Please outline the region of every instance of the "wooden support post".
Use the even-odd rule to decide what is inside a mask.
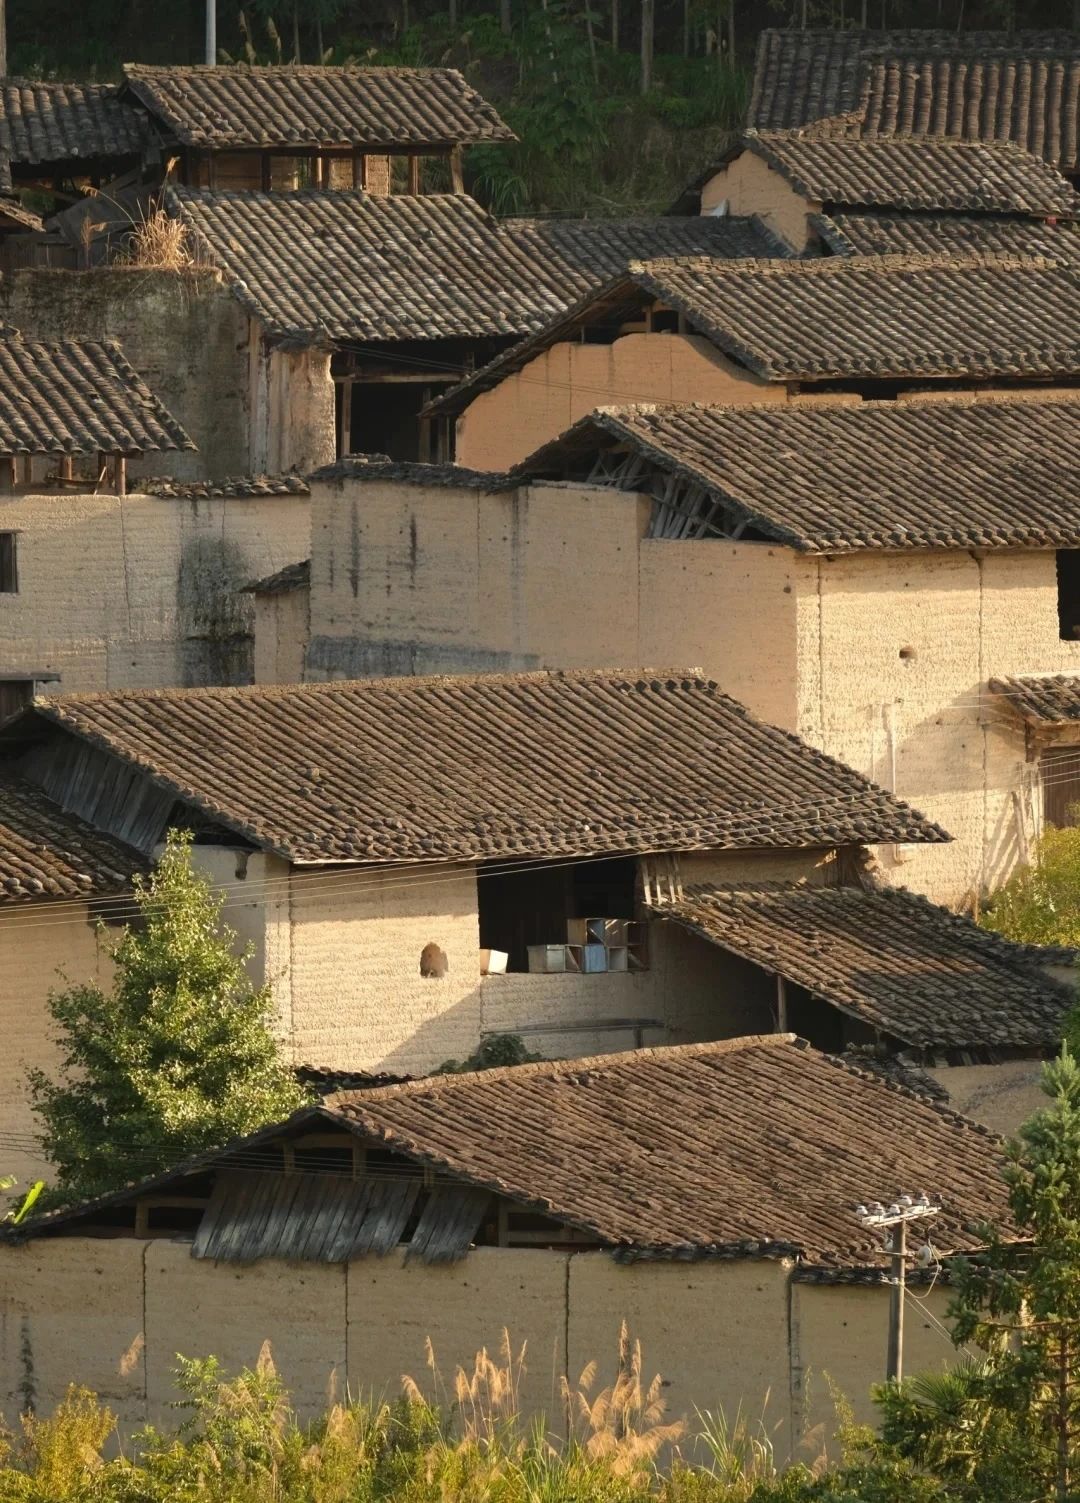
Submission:
[[[352,163],[352,180],[354,189],[366,190],[366,157],[362,154],[353,154]]]
[[[214,152],[207,152],[207,186],[213,190],[216,186],[217,173],[216,168],[216,158]]]
[[[263,152],[261,155],[261,181],[262,191],[266,192],[270,192],[272,188],[271,157],[269,152]]]
[[[906,1289],[906,1221],[901,1219],[893,1227],[891,1254],[890,1287],[890,1307],[886,1381],[900,1383],[903,1372],[903,1340],[904,1304]]]
[[[22,476],[23,484],[28,487],[32,487],[33,481],[33,456],[29,454],[22,455]]]
[[[341,404],[338,439],[338,457],[343,457],[351,452],[352,413],[352,405],[354,378],[350,376],[345,378],[340,382],[341,392]]]
[[[14,491],[17,483],[17,462],[14,455],[3,456],[3,471],[5,490]]]
[[[126,457],[120,453],[114,456],[113,475],[115,493],[119,496],[125,496],[127,492]]]
[[[456,146],[451,150],[449,159],[452,193],[459,194],[464,194],[463,167],[463,150],[461,146]]]
[[[777,972],[776,979],[776,987],[777,1007],[776,1030],[779,1034],[788,1032],[788,1010],[785,978]]]
[[[149,1207],[146,1202],[139,1200],[135,1206],[135,1216],[134,1233],[137,1238],[146,1238],[149,1234]]]
[[[408,193],[413,196],[418,196],[421,192],[421,158],[416,154],[410,154],[408,158]]]
[[[316,154],[313,160],[313,179],[315,187],[320,189],[325,186],[325,168],[324,159],[321,154]]]
[[[70,482],[73,478],[73,459],[71,453],[64,453],[59,456],[58,476],[61,481]]]

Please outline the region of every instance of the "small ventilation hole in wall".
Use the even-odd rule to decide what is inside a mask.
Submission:
[[[422,949],[420,960],[420,973],[422,977],[438,979],[444,977],[448,970],[448,963],[445,951],[434,942],[430,942]]]
[[[901,660],[910,661],[916,659],[917,655],[916,649],[912,646],[902,646],[899,651],[899,656]]]

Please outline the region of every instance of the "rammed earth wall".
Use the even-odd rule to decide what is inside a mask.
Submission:
[[[265,1340],[303,1418],[322,1410],[330,1392],[396,1397],[405,1372],[432,1392],[424,1346],[430,1336],[444,1382],[482,1346],[497,1352],[506,1329],[515,1348],[527,1342],[522,1402],[526,1414],[544,1413],[556,1434],[566,1429],[558,1385],[565,1374],[573,1386],[587,1362],[599,1362],[597,1389],[612,1381],[620,1321],[642,1340],[647,1379],[660,1371],[670,1418],[685,1417],[693,1431],[698,1408],[764,1420],[781,1458],[817,1425],[816,1447],[836,1425],[828,1379],[851,1400],[858,1419],[873,1418],[868,1396],[884,1367],[888,1290],[796,1283],[790,1263],[769,1260],[615,1263],[607,1253],[481,1248],[451,1266],[405,1265],[400,1254],[335,1266],[267,1260],[242,1268],[192,1260],[185,1241],[84,1238],[39,1240],[24,1247],[0,1246],[0,1406],[10,1422],[27,1404],[49,1413],[71,1381],[89,1384],[118,1411],[125,1436],[148,1418],[174,1425],[171,1378],[176,1355],[216,1355],[231,1371],[254,1364]],[[955,1358],[949,1342],[931,1322],[944,1316],[948,1292],[938,1287],[923,1307],[909,1301],[904,1358],[909,1371],[940,1368]]]

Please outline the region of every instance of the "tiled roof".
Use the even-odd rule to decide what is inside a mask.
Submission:
[[[830,377],[1059,375],[1080,372],[1080,276],[1069,267],[1000,258],[971,256],[966,258],[895,257],[741,262],[675,260],[647,263],[633,269],[640,287],[679,311],[727,353],[767,379],[820,379]]]
[[[1059,1046],[1064,1018],[1073,1003],[1072,991],[1040,974],[1030,951],[1000,938],[914,894],[890,888],[826,887],[773,883],[757,886],[699,886],[686,889],[684,901],[655,910],[725,949],[792,982],[876,1030],[912,1046],[931,1049],[1020,1048],[1039,1050]]]
[[[1080,676],[1069,675],[998,678],[990,680],[990,690],[1007,701],[1011,709],[1023,720],[1033,725],[1064,725],[1080,721]]]
[[[623,272],[631,261],[675,256],[702,256],[722,258],[768,258],[792,253],[757,217],[700,216],[692,218],[610,219],[509,219],[502,222],[502,230],[518,244],[524,254],[553,280],[566,304],[576,301],[599,283]]]
[[[934,1246],[944,1255],[977,1249],[980,1225],[992,1220],[1008,1235],[1009,1216],[1001,1141],[989,1130],[875,1074],[811,1049],[791,1035],[770,1035],[448,1075],[334,1095],[290,1118],[288,1127],[335,1122],[443,1175],[501,1196],[584,1232],[619,1257],[791,1256],[826,1278],[885,1267],[879,1236],[859,1225],[855,1204],[927,1186],[944,1208],[934,1222]],[[177,1170],[83,1206],[35,1217],[7,1234],[17,1240],[36,1237],[216,1165],[278,1130],[271,1128],[191,1161]]]
[[[0,778],[0,905],[56,897],[88,897],[128,888],[134,875],[146,870],[147,862],[138,852],[85,824],[81,819],[60,809],[40,789],[22,779],[6,776]]]
[[[457,678],[411,678],[223,689],[141,691],[42,699],[8,727],[8,737],[48,720],[144,770],[155,782],[256,843],[295,861],[414,862],[726,847],[811,846],[887,841],[934,841],[948,838],[936,826],[864,778],[787,733],[763,723],[696,673],[594,671]]]
[[[243,587],[242,592],[257,594],[283,594],[306,588],[310,581],[310,560],[306,559],[283,567],[270,575],[253,582]]]
[[[455,68],[427,68],[291,65],[279,66],[204,66],[166,67],[126,64],[123,71],[128,88],[179,143],[213,149],[306,146],[396,147],[414,145],[447,145],[517,139],[495,110]]]
[[[73,159],[134,155],[140,153],[146,140],[146,128],[137,111],[119,100],[117,85],[48,82],[8,78],[0,80],[0,153],[15,163],[30,165]]]
[[[430,487],[473,488],[488,491],[511,488],[517,483],[503,473],[474,470],[454,463],[428,463],[392,460],[386,456],[371,454],[346,456],[313,471],[309,478],[314,482],[330,482],[347,480],[365,482],[397,481]]]
[[[293,473],[273,476],[250,476],[228,477],[218,480],[177,480],[170,477],[149,477],[139,482],[140,493],[168,499],[241,499],[283,496],[310,496],[310,488],[305,478]]]
[[[632,263],[626,274],[601,286],[427,406],[428,414],[459,412],[477,395],[526,365],[540,353],[596,322],[614,327],[654,300],[683,314],[691,330],[710,339],[722,351],[766,380],[890,379],[932,377],[1066,376],[1080,371],[1080,276],[1072,267],[1026,258],[971,256],[835,256],[813,259],[730,261],[689,258]]]
[[[514,337],[544,325],[590,286],[624,267],[633,256],[663,248],[718,256],[771,255],[777,243],[743,219],[689,226],[672,221],[559,222],[557,226],[518,220],[502,227],[466,195],[380,196],[351,191],[276,194],[178,189],[168,195],[172,211],[182,216],[202,243],[204,253],[232,279],[235,294],[273,334],[333,341],[390,341],[479,336]]]
[[[24,338],[15,329],[0,330],[0,454],[47,453],[137,452],[167,450],[194,450],[195,445],[126,360],[117,343],[68,340],[46,343]]]
[[[315,341],[400,341],[472,336],[512,336],[536,327],[559,310],[561,302],[489,216],[467,195],[378,196],[352,191],[274,194],[176,189],[168,199],[206,248],[206,253],[232,280],[234,293],[270,333]]]
[[[741,521],[752,536],[771,538],[802,550],[833,553],[870,549],[1032,547],[1080,547],[1080,516],[1075,503],[1075,477],[1080,460],[1080,399],[1039,401],[875,402],[738,407],[650,406],[599,409],[516,467],[518,476],[560,475],[591,465],[591,455],[613,443],[628,445],[663,472],[680,474],[725,503],[715,529],[722,534]]]
[[[931,211],[944,210],[1078,216],[1080,199],[1065,178],[1044,160],[1009,142],[975,142],[878,138],[857,140],[822,138],[787,132],[750,133],[743,138],[743,144],[773,167],[805,198],[825,204]]]
[[[881,1259],[874,1237],[861,1229],[851,1212],[862,1196],[889,1197],[908,1185],[933,1187],[948,1210],[935,1224],[935,1245],[955,1251],[975,1244],[965,1227],[981,1214],[1005,1219],[999,1145],[993,1135],[902,1089],[793,1042],[789,1036],[775,1035],[427,1079],[329,1100],[331,1108],[388,1146],[543,1210],[616,1246],[682,1255],[789,1250],[812,1264],[875,1264]]]
[[[748,119],[750,126],[762,130],[814,127],[817,132],[830,134],[959,137],[970,140],[1011,140],[1069,172],[1078,167],[1078,122],[1080,99],[1080,34],[1067,32],[888,32],[767,30],[761,34]]]
[[[831,251],[840,255],[896,255],[967,256],[973,253],[1012,257],[1023,256],[1069,261],[1080,259],[1080,227],[1069,221],[1056,222],[1011,216],[947,214],[890,214],[835,211],[829,214],[811,215],[811,224]]]

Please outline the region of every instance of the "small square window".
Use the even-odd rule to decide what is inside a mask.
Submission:
[[[13,532],[0,532],[0,593],[18,593],[16,545],[17,534]]]

